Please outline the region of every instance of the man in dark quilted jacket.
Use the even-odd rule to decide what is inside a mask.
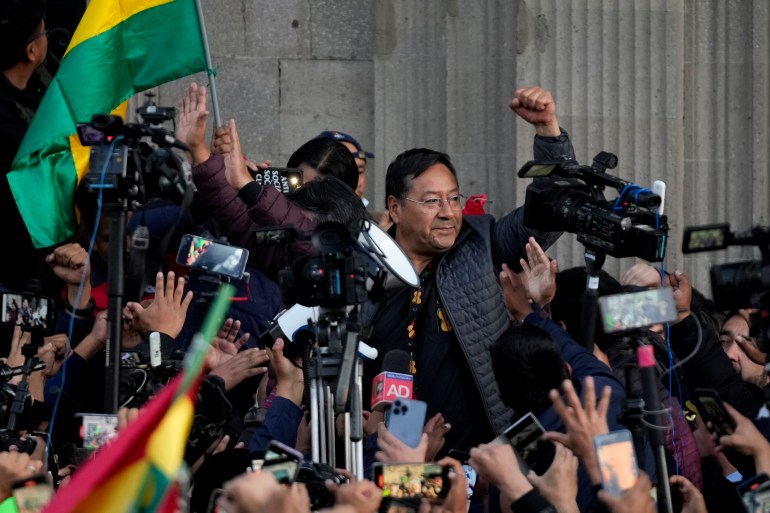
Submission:
[[[448,155],[428,149],[412,149],[401,154],[389,165],[386,178],[386,206],[393,224],[390,233],[409,258],[420,277],[420,286],[393,291],[367,315],[372,328],[369,343],[379,349],[379,360],[365,364],[364,387],[369,386],[374,375],[380,371],[384,354],[393,349],[406,350],[410,355],[415,397],[428,403],[428,418],[440,412],[451,427],[440,455],[451,449],[467,450],[475,445],[488,442],[509,424],[512,412],[502,403],[492,370],[489,347],[508,327],[510,320],[504,305],[498,277],[503,262],[517,269],[519,258],[526,258],[525,245],[531,235],[544,248],[550,246],[560,234],[527,229],[523,223],[523,209],[518,208],[498,220],[489,215],[463,217],[463,198],[455,169]],[[511,110],[536,128],[534,151],[536,160],[575,158],[567,132],[560,128],[551,94],[538,86],[518,90],[510,104]],[[363,397],[370,398],[370,390],[364,390]]]

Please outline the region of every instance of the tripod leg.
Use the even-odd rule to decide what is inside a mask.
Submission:
[[[325,401],[324,405],[325,409],[325,413],[324,417],[325,423],[326,447],[327,453],[327,458],[326,462],[333,467],[336,467],[336,435],[335,422],[334,401],[334,397],[331,391],[331,387],[327,385],[324,389]]]
[[[316,462],[320,462],[321,448],[320,421],[320,414],[318,386],[317,379],[313,379],[310,385],[310,401],[311,423],[311,449],[312,461]]]

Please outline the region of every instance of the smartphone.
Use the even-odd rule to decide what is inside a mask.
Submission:
[[[2,324],[20,325],[25,331],[45,331],[53,328],[54,304],[53,300],[49,297],[26,294],[6,293],[2,293]]]
[[[424,428],[427,410],[427,404],[423,401],[401,398],[394,400],[388,413],[387,426],[388,431],[405,444],[410,447],[416,448],[419,444]]]
[[[525,476],[531,469],[539,475],[545,474],[552,462],[555,454],[555,447],[550,441],[541,439],[545,430],[533,413],[529,412],[523,416],[511,426],[505,430],[502,436],[513,448],[518,460],[521,471]]]
[[[98,450],[106,445],[110,441],[117,436],[118,422],[117,414],[89,414],[83,413],[75,415],[80,419],[79,438],[80,447],[93,451]]]
[[[594,436],[594,446],[604,489],[611,495],[619,496],[635,484],[639,475],[631,431],[625,430],[619,430],[604,434]]]
[[[418,499],[425,498],[434,499],[445,498],[449,492],[450,482],[448,477],[449,467],[444,467],[435,463],[400,463],[396,464],[374,464],[373,469],[374,483],[383,490],[383,498],[396,499]]]
[[[11,486],[11,491],[17,505],[18,513],[39,513],[47,506],[53,496],[54,492],[53,488],[49,481],[47,474],[39,474],[35,476],[13,482]]]
[[[177,256],[176,262],[181,265],[211,273],[236,279],[241,279],[244,273],[249,254],[248,250],[216,242],[196,235],[187,234],[182,237]]]
[[[259,169],[255,175],[255,181],[262,186],[269,185],[273,186],[281,193],[286,194],[300,188],[303,184],[303,174],[301,169],[297,168],[289,168],[269,167],[265,169]]]
[[[720,436],[724,436],[733,434],[736,427],[736,423],[725,408],[721,399],[716,391],[712,389],[700,388],[694,390],[694,400],[699,413],[703,418],[705,422],[710,420],[713,430]]]
[[[763,513],[770,510],[770,477],[765,473],[761,473],[738,484],[736,489],[748,513]]]
[[[719,250],[728,247],[728,239],[730,231],[730,225],[726,223],[715,224],[690,227],[686,227],[683,234],[682,252],[686,254],[695,252]]]
[[[672,288],[665,287],[624,294],[619,294],[599,297],[599,304],[602,317],[602,324],[605,333],[615,333],[637,328],[645,327],[677,320],[678,316]]]
[[[287,446],[277,441],[273,440],[269,445],[261,465],[261,470],[271,472],[279,483],[287,485],[291,484],[296,480],[299,470],[299,466],[303,459],[303,455],[295,449]]]

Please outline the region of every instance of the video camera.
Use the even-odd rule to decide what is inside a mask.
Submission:
[[[417,287],[419,279],[406,255],[384,231],[367,219],[362,219],[357,229],[358,238],[354,238],[349,228],[341,223],[322,223],[311,233],[302,233],[291,227],[270,227],[257,232],[257,244],[289,244],[299,240],[311,240],[318,253],[298,259],[291,268],[280,271],[279,279],[284,303],[331,308],[338,308],[360,304],[368,300],[377,301],[395,280]]]
[[[129,207],[135,207],[153,198],[171,199],[178,204],[182,202],[192,181],[190,164],[172,148],[189,151],[187,146],[173,136],[173,132],[163,128],[162,123],[174,120],[176,108],[156,106],[151,99],[153,95],[149,92],[147,102],[136,110],[142,122],[125,124],[119,116],[107,114],[95,114],[89,123],[82,123],[77,126],[78,135],[82,145],[91,147],[89,171],[84,178],[85,187],[92,192],[102,190],[117,199],[129,199]]]
[[[760,260],[736,262],[714,265],[710,270],[712,293],[715,305],[718,309],[727,310],[742,308],[757,308],[758,312],[752,316],[751,335],[759,341],[770,341],[770,228],[756,226],[745,232],[731,232],[729,223],[716,224],[688,227],[684,230],[682,251],[686,254],[724,249],[731,246],[755,246],[759,248],[761,256]]]
[[[527,188],[523,223],[530,228],[548,231],[565,231],[577,234],[577,240],[589,249],[619,258],[635,256],[651,262],[658,262],[664,259],[668,231],[667,218],[656,211],[661,204],[661,197],[649,190],[606,173],[606,169],[615,169],[618,157],[608,152],[601,152],[595,156],[591,166],[580,165],[572,159],[559,162],[528,162],[517,172],[520,178],[537,178]],[[602,191],[608,186],[616,189],[620,195],[613,201],[606,200]],[[539,177],[551,177],[540,181]]]

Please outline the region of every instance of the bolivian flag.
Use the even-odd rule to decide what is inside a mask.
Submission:
[[[177,477],[182,467],[185,448],[193,418],[195,401],[207,350],[227,311],[234,289],[231,285],[223,285],[207,316],[202,332],[196,335],[185,359],[183,372],[178,376],[140,412],[139,417],[83,467],[78,470],[69,484],[60,489],[43,513],[171,513],[177,511],[179,492]]]
[[[36,247],[47,247],[63,241],[72,234],[76,224],[73,203],[73,197],[77,184],[87,171],[89,148],[80,145],[76,132],[77,123],[90,122],[92,115],[113,112],[134,94],[164,83],[205,69],[204,51],[195,0],[91,0],[63,58],[59,69],[48,89],[18,151],[8,179],[20,212]]]

